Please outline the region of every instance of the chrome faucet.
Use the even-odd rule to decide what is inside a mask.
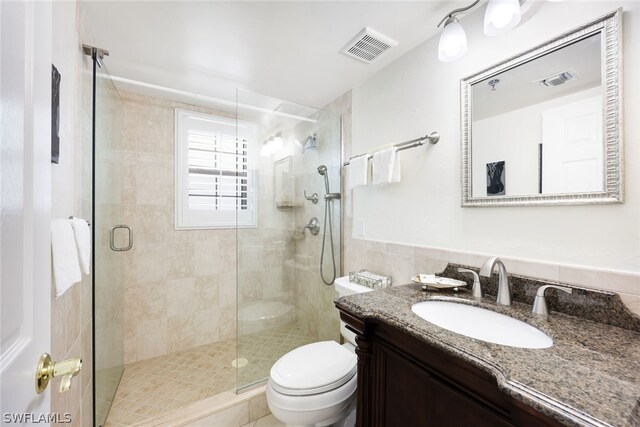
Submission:
[[[495,266],[497,266],[499,275],[497,297],[497,304],[504,305],[511,305],[512,294],[507,271],[503,262],[497,257],[493,257],[485,261],[480,270],[479,275],[485,277],[491,277]]]
[[[538,288],[534,301],[532,312],[535,315],[547,318],[548,314],[548,309],[545,295],[545,291],[550,288],[559,290],[571,294],[573,289],[564,286],[550,285],[545,285]]]
[[[474,271],[469,269],[462,268],[458,268],[458,272],[471,274],[473,277],[472,296],[476,299],[480,299],[483,297],[483,293],[480,282],[478,274]]]

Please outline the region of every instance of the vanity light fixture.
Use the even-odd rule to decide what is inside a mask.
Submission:
[[[275,137],[270,138],[271,143],[272,141],[273,147],[273,151],[276,152],[282,150],[284,147],[284,142],[282,137],[280,133],[279,133],[274,136]]]
[[[484,20],[484,33],[489,36],[495,36],[504,34],[517,26],[521,18],[520,4],[519,0],[489,0],[485,13]]]
[[[262,146],[260,150],[260,155],[264,157],[268,157],[284,148],[284,142],[282,137],[280,133],[279,133],[274,136],[269,137],[268,139],[264,141]]]
[[[467,50],[467,41],[465,32],[456,17],[449,17],[445,23],[439,42],[438,51],[438,56],[441,61],[446,62],[453,61],[463,56]]]
[[[269,157],[272,153],[272,147],[268,140],[264,140],[260,150],[260,155],[264,157]]]
[[[479,3],[480,0],[477,0],[468,6],[453,10],[442,19],[436,27],[440,27],[444,22],[443,30],[440,37],[438,48],[438,56],[440,61],[447,62],[456,60],[464,56],[467,50],[467,41],[465,32],[455,15],[469,10]]]
[[[456,16],[471,9],[478,4],[481,0],[476,0],[468,6],[453,10],[442,19],[437,26],[438,28],[444,23],[438,46],[438,56],[440,61],[447,62],[456,60],[464,56],[467,50],[467,40],[464,30]],[[521,5],[532,0],[488,0],[487,6],[484,17],[484,32],[486,35],[493,36],[504,34],[517,26],[521,19]]]

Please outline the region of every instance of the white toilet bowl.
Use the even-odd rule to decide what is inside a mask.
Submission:
[[[286,354],[273,365],[267,388],[266,395],[269,407],[275,417],[290,427],[331,426],[352,427],[355,422],[355,395],[357,379],[356,373],[357,367],[356,356],[352,350],[333,341],[325,341],[310,344],[300,347]]]
[[[317,342],[297,348],[281,357],[272,367],[266,393],[267,401],[272,414],[289,427],[319,427],[323,426],[342,427],[351,427],[355,426],[356,412],[355,394],[357,379],[357,359],[355,353],[355,334],[347,329],[342,320],[340,332],[346,341],[342,346],[334,341]],[[372,291],[373,289],[349,282],[349,277],[342,277],[335,280],[335,288],[338,296],[343,296]]]

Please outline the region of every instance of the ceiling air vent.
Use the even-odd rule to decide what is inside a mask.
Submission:
[[[577,74],[573,70],[569,69],[571,70],[564,71],[544,78],[533,82],[537,83],[543,87],[558,86],[578,78]]]
[[[398,44],[396,41],[373,30],[367,27],[366,27],[361,31],[341,49],[341,53],[367,63],[370,63],[392,47]]]

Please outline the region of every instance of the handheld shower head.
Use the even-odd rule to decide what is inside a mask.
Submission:
[[[317,169],[317,170],[320,175],[324,177],[325,188],[326,190],[326,194],[330,193],[328,177],[327,168],[325,165],[320,165]]]

